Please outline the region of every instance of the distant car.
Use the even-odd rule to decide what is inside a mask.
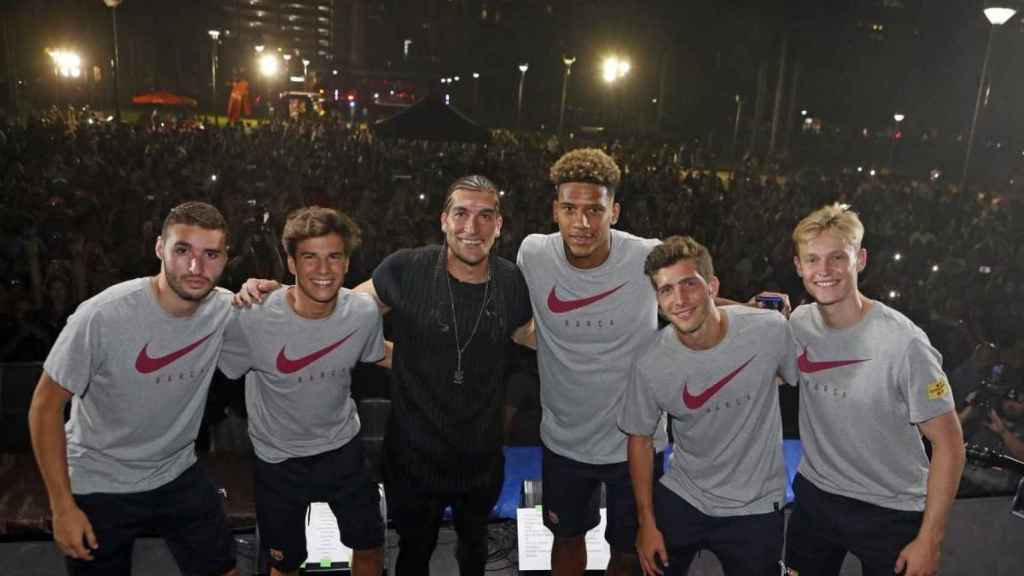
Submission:
[[[322,116],[325,114],[324,99],[321,94],[314,92],[290,91],[280,93],[276,107],[276,114],[280,116],[287,115],[287,118],[292,119],[309,118]]]

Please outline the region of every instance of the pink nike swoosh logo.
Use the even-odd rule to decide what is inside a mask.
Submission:
[[[809,374],[831,369],[859,363],[867,361],[868,359],[830,361],[822,361],[816,362],[809,359],[807,353],[807,348],[804,346],[804,350],[798,359],[798,367],[800,372]]]
[[[358,329],[351,333],[340,340],[326,347],[300,358],[294,360],[287,358],[285,351],[285,347],[283,346],[277,357],[276,364],[278,371],[284,374],[290,374],[301,370],[344,344]]]
[[[565,313],[587,306],[605,298],[622,288],[629,282],[627,281],[620,285],[607,291],[592,296],[574,300],[563,300],[559,298],[556,293],[556,287],[552,286],[547,302],[548,307],[551,312],[557,314]]]
[[[212,333],[181,349],[166,355],[156,358],[148,356],[148,342],[140,351],[137,357],[135,365],[136,370],[142,374],[148,374],[159,370],[184,356],[202,344],[214,334]]]
[[[704,404],[727,384],[749,364],[756,356],[756,354],[747,361],[700,394],[695,396],[690,394],[688,390],[688,385],[684,383],[683,398],[684,405],[689,409],[694,410],[701,408]]]

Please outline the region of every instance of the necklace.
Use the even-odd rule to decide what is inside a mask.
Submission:
[[[461,344],[458,329],[458,324],[454,302],[454,297],[451,285],[451,274],[446,269],[445,271],[450,301],[452,318],[453,329],[457,352],[457,364],[452,381],[457,385],[462,385],[464,381],[464,372],[462,368],[461,362],[463,354],[468,347],[477,332],[484,311],[487,306],[490,281],[490,274],[486,280],[482,304],[472,330],[465,344]]]

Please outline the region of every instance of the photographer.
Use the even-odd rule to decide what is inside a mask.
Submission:
[[[284,279],[285,269],[278,248],[279,242],[270,222],[270,211],[265,205],[261,206],[257,200],[251,198],[246,204],[247,211],[241,235],[242,239],[237,254],[228,262],[223,285],[232,290],[237,290],[247,278],[251,277],[272,279],[280,281]]]
[[[990,449],[1018,459],[1024,458],[1024,385],[1019,371],[1007,370],[1007,365],[997,362],[991,366],[989,377],[982,379],[979,385],[966,396],[963,407],[958,411],[967,444]],[[1013,493],[1022,478],[1020,473],[1004,469],[981,466],[969,462],[965,467],[958,496],[980,496]]]

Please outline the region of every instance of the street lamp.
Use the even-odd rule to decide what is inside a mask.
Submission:
[[[601,66],[603,80],[612,88],[631,71],[631,63],[626,59],[612,54],[604,59]],[[615,94],[610,89],[609,94],[609,108],[612,108],[615,103]],[[621,122],[621,104],[619,107],[620,124]]]
[[[219,30],[212,29],[207,32],[211,39],[211,110],[216,110],[217,94],[217,72],[218,50],[218,40],[221,33]]]
[[[258,63],[260,72],[263,76],[269,78],[276,76],[280,68],[280,64],[276,56],[276,55],[270,53],[260,56]]]
[[[47,51],[53,62],[55,67],[55,75],[66,78],[78,78],[81,74],[81,57],[75,52],[62,50],[57,50]]]
[[[48,48],[47,53],[51,59],[54,67],[54,73],[57,78],[56,89],[56,100],[59,105],[61,102],[61,78],[67,79],[71,78],[78,79],[81,75],[81,58],[76,52],[65,50],[49,50]]]
[[[986,45],[981,74],[979,81],[974,110],[965,155],[959,190],[963,191],[967,182],[969,166],[978,119],[991,51],[993,37],[996,28],[1003,25],[1016,14],[1016,9],[1002,4],[1002,2],[986,2],[986,7],[983,11],[986,18],[991,24]]]
[[[473,88],[472,107],[474,114],[479,114],[480,109],[479,104],[479,86],[480,72],[472,72],[473,84]]]
[[[273,93],[274,78],[280,72],[280,63],[276,54],[272,52],[267,52],[258,57],[258,66],[260,73],[266,80],[266,89],[269,94],[268,105],[268,111],[271,118],[273,117],[275,99]]]
[[[304,58],[301,62],[302,62],[303,68],[303,74],[304,82],[306,78],[308,73],[308,65],[310,64],[310,60]]]
[[[118,40],[116,10],[123,0],[102,0],[105,5],[111,9],[112,19],[113,41],[113,93],[115,112],[114,114],[116,122],[120,123],[121,119],[121,113],[119,99],[119,59]]]
[[[568,78],[571,73],[571,68],[576,59],[577,58],[563,55],[563,62],[565,66],[565,72],[563,78],[563,85],[558,126],[558,134],[560,138],[564,132],[564,117],[567,95],[567,86]]]
[[[602,77],[606,83],[613,84],[627,75],[632,67],[629,60],[613,55],[605,58],[602,64]]]
[[[525,77],[526,72],[529,68],[529,64],[525,62],[519,64],[518,68],[521,73],[518,89],[517,108],[517,129],[519,129],[521,125],[522,102]]]
[[[739,94],[735,94],[735,99],[736,107],[731,152],[731,159],[734,165],[736,164],[737,160],[737,156],[736,156],[741,117],[743,101],[743,97]],[[802,112],[806,115],[806,111]]]
[[[887,165],[891,173],[892,170],[894,154],[898,136],[900,132],[900,124],[905,120],[905,115],[901,113],[895,113],[893,116],[894,123],[893,125],[890,145]]]

